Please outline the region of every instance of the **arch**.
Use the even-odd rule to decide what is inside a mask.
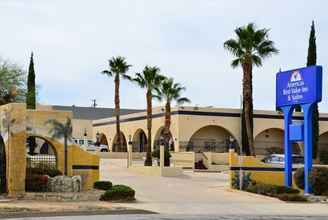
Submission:
[[[31,167],[44,166],[58,168],[58,156],[57,151],[53,143],[46,138],[41,136],[37,136],[31,135],[32,136],[28,136],[26,144],[27,152],[28,152],[27,159],[27,167]],[[34,150],[31,150],[31,146],[32,148]]]
[[[283,154],[284,152],[284,130],[280,128],[268,128],[270,129],[266,129],[261,132],[260,131],[256,137],[255,136],[254,143],[255,151],[256,155],[266,155],[275,153],[279,154]],[[295,143],[293,143],[293,153],[297,154],[301,154],[302,150],[299,144]]]
[[[159,149],[160,145],[160,139],[163,138],[164,138],[164,126],[163,126],[161,127],[157,130],[157,131],[155,135],[153,147],[154,151],[156,149]],[[172,133],[171,132],[170,130],[169,135],[170,136],[169,147],[170,151],[175,151],[175,145]]]
[[[146,152],[148,146],[147,143],[148,142],[146,134],[143,129],[139,129],[134,133],[132,141],[132,146],[133,152]]]
[[[205,152],[216,152],[221,153],[229,151],[229,147],[235,148],[237,150],[239,149],[237,140],[233,135],[233,134],[226,129],[220,126],[216,125],[208,125],[199,129],[195,132],[192,135],[188,142],[186,147],[186,151]]]
[[[105,145],[108,146],[108,141],[106,135],[103,133],[101,133],[100,136],[100,140],[99,141],[101,145]]]
[[[6,170],[6,157],[5,144],[3,139],[1,135],[0,136],[0,194],[8,192],[7,191],[7,187]]]
[[[126,138],[123,132],[121,132],[121,141],[122,145],[120,147],[120,144],[118,142],[118,138],[117,133],[115,136],[113,140],[112,149],[113,152],[127,152],[127,143]]]

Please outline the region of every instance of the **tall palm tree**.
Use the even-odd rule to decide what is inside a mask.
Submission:
[[[182,92],[186,89],[179,83],[175,83],[173,79],[171,78],[166,78],[156,90],[157,94],[154,97],[161,101],[163,100],[166,102],[165,107],[165,113],[164,136],[164,140],[166,148],[169,148],[170,133],[171,119],[171,105],[174,100],[178,105],[191,101],[187,98],[182,96]]]
[[[245,123],[246,135],[247,137],[245,149],[247,154],[255,155],[254,143],[253,136],[253,111],[252,88],[252,71],[254,65],[258,67],[262,66],[262,60],[274,54],[278,54],[278,50],[275,47],[273,41],[269,40],[268,34],[269,30],[267,29],[257,29],[253,23],[249,23],[248,25],[240,27],[235,29],[236,39],[231,39],[227,40],[224,44],[224,48],[228,50],[236,58],[231,62],[231,66],[234,68],[241,66],[243,71],[243,115],[242,119]]]
[[[123,57],[119,56],[117,57],[113,57],[113,58],[109,60],[109,69],[107,70],[102,71],[102,75],[103,73],[109,77],[114,77],[115,89],[115,98],[114,96],[115,107],[116,127],[117,143],[116,148],[118,144],[118,149],[122,149],[122,139],[120,127],[120,80],[121,78],[126,79],[130,79],[130,77],[126,74],[131,66],[131,65],[127,64],[126,59]]]
[[[136,76],[132,80],[137,83],[140,87],[146,89],[147,111],[147,123],[148,137],[147,154],[145,162],[145,166],[152,166],[152,158],[151,154],[152,142],[151,138],[152,136],[152,100],[154,96],[155,90],[158,88],[165,77],[160,74],[160,70],[158,67],[154,66],[155,67],[146,66],[143,71],[142,73],[136,73]]]
[[[52,138],[56,139],[60,139],[63,138],[64,140],[64,175],[67,175],[68,173],[68,141],[71,141],[72,139],[72,123],[70,118],[67,118],[66,122],[64,123],[62,123],[54,119],[52,120],[48,120],[46,123],[46,125],[51,125],[51,128],[49,132],[52,136]]]

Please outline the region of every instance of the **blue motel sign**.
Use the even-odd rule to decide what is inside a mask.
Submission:
[[[312,125],[313,106],[322,100],[322,66],[312,66],[304,68],[296,69],[277,73],[276,78],[276,107],[281,108],[284,114],[284,137],[285,171],[285,186],[292,187],[292,143],[298,141],[304,141],[304,190],[306,194],[311,193],[311,187],[309,181],[309,176],[312,169],[313,130]],[[301,105],[304,115],[304,121],[301,123],[292,123],[292,115],[296,105]]]

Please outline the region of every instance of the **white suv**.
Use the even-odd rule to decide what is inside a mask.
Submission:
[[[81,139],[74,139],[74,143],[78,145],[83,149],[87,151],[94,152],[109,152],[109,149],[107,145],[103,145],[103,144],[98,145],[91,140]]]

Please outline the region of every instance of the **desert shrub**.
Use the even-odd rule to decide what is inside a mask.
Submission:
[[[328,168],[326,167],[315,167],[317,168],[313,168],[311,173],[310,176],[310,183],[312,187],[312,190],[315,195],[322,195],[328,192]]]
[[[299,168],[299,170],[298,168],[294,174],[294,179],[295,183],[300,189],[304,189],[304,168]]]
[[[107,190],[111,188],[112,186],[112,182],[108,181],[96,181],[94,184],[94,188],[96,189],[103,190]]]
[[[165,148],[164,153],[164,166],[170,166],[170,162],[171,154],[169,150]],[[160,159],[160,149],[157,149],[152,152],[152,157],[154,157],[158,159]]]
[[[131,188],[129,186],[121,185],[114,185],[103,194],[100,198],[101,201],[128,201],[135,200],[135,191]]]
[[[269,184],[258,183],[256,184],[250,185],[250,186],[246,188],[246,191],[259,194],[270,196],[275,196],[282,194],[298,194],[300,191],[296,189],[291,188],[284,186],[273,185]]]
[[[328,164],[328,150],[321,150],[319,156],[320,154],[319,158],[320,156],[320,163],[323,164]]]
[[[302,196],[304,195],[294,194],[279,194],[281,195],[277,195],[277,198],[283,201],[287,201],[300,202],[305,202],[307,201],[306,197]]]
[[[253,182],[251,178],[251,173],[243,173],[243,180],[242,184],[243,188],[244,189],[248,188],[250,185],[255,184],[254,180]],[[235,171],[233,175],[232,182],[232,188],[236,189],[240,189],[240,182],[239,171]]]
[[[46,166],[39,166],[37,167],[31,167],[27,168],[27,174],[30,175],[47,175],[51,177],[59,176],[62,175],[62,172],[59,170],[55,168]]]
[[[25,181],[25,183],[26,191],[33,192],[46,192],[47,190],[48,180],[48,176],[44,175],[27,175]]]
[[[313,167],[311,173],[309,177],[309,181],[311,185],[313,193],[316,195],[322,195],[328,192],[328,184],[327,186],[328,178],[328,168],[326,167]],[[302,189],[304,189],[304,170],[305,169],[301,168],[295,172],[294,176],[295,182],[298,187]]]

